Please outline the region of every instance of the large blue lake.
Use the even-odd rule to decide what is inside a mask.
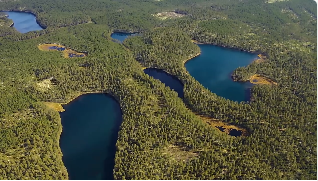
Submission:
[[[205,87],[217,95],[233,101],[249,101],[250,97],[249,95],[250,89],[253,84],[246,82],[234,82],[231,77],[232,72],[239,67],[243,67],[249,65],[253,60],[257,59],[257,55],[250,53],[232,49],[206,44],[198,44],[201,50],[201,54],[187,62],[186,62],[185,66],[187,70],[190,74],[192,76]]]
[[[43,28],[36,22],[36,18],[33,14],[24,12],[16,12],[9,11],[5,12],[8,16],[9,19],[13,20],[14,24],[13,27],[18,31],[21,33],[26,33],[31,31],[42,30]]]
[[[249,65],[253,60],[257,59],[257,55],[250,53],[228,48],[221,47],[213,45],[203,44],[199,44],[201,51],[200,55],[186,62],[185,66],[187,70],[190,74],[192,76],[205,87],[209,89],[212,92],[220,96],[230,100],[239,102],[244,101],[250,101],[250,90],[253,85],[249,82],[234,82],[231,77],[232,72],[239,67],[243,67]],[[183,86],[181,82],[174,77],[161,70],[151,69],[145,69],[144,72],[149,75],[159,80],[164,83],[172,89],[176,91],[181,99],[183,96]],[[128,36],[129,38],[130,34],[120,33],[121,34],[113,33],[111,37],[115,39],[118,38],[122,43]]]
[[[118,132],[122,121],[122,116],[120,106],[111,96],[104,94],[86,94],[80,96],[66,105],[63,105],[65,112],[60,113],[63,129],[60,139],[60,145],[63,155],[62,159],[67,169],[69,175],[69,179],[76,180],[84,180],[88,179],[92,180],[99,179],[113,179],[114,160],[116,149],[116,144],[118,136]]]

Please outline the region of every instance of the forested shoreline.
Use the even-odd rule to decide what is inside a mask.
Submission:
[[[159,1],[125,0],[115,1],[105,0],[97,1],[63,0],[51,1],[32,0],[16,1],[7,0],[0,3],[0,10],[31,10],[42,24],[48,27],[44,30],[21,34],[12,28],[0,25],[0,136],[0,179],[68,179],[67,171],[62,162],[62,154],[59,147],[59,138],[62,128],[59,113],[45,106],[44,102],[66,102],[85,92],[102,92],[114,96],[122,108],[123,120],[118,137],[114,173],[114,179],[317,179],[317,133],[317,69],[316,4],[312,1],[294,0],[269,4],[262,0],[227,1],[221,0],[189,0]],[[236,80],[246,81],[251,75],[258,74],[263,75],[277,82],[277,86],[263,85],[255,85],[252,90],[252,100],[248,103],[238,103],[220,97],[206,89],[187,72],[183,62],[200,53],[200,49],[192,40],[200,42],[266,54],[266,61],[260,63],[254,62],[248,66],[236,69],[233,74]],[[143,73],[143,67],[161,69],[179,79],[184,85],[184,100],[180,99],[176,93],[157,80]],[[201,120],[194,112],[234,125],[248,129],[249,135],[235,138],[225,134]],[[36,46],[47,42],[59,43],[80,52],[89,52],[87,57],[64,59],[59,52],[42,52]],[[114,42],[110,35],[113,31],[134,32],[142,32],[142,35],[130,37],[121,44]],[[161,12],[174,10],[186,13],[185,17],[161,20],[151,15]],[[39,85],[51,77],[55,79],[49,83],[48,89],[44,89]],[[0,23],[4,22],[8,25],[7,20],[0,17]]]

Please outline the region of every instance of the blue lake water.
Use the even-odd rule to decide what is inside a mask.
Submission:
[[[128,38],[130,36],[138,35],[135,33],[112,33],[111,36],[111,38],[115,39],[119,41],[120,41],[121,44],[126,38]]]
[[[5,12],[8,16],[9,19],[13,20],[14,24],[13,27],[18,31],[21,33],[26,33],[31,31],[42,30],[43,28],[36,22],[36,18],[33,14],[24,12],[16,12],[9,11]]]
[[[223,97],[227,99],[240,102],[243,101],[249,101],[250,98],[249,93],[249,89],[254,85],[248,82],[244,83],[240,82],[234,82],[231,77],[232,72],[237,68],[246,66],[252,62],[253,60],[257,59],[257,55],[255,54],[227,48],[211,45],[203,44],[199,44],[201,51],[201,55],[194,58],[187,62],[186,62],[185,66],[187,70],[190,74],[192,76],[205,87],[211,91],[219,96]]]
[[[116,149],[116,144],[119,128],[121,124],[122,118],[121,110],[119,105],[112,97],[105,94],[86,94],[80,96],[66,105],[63,105],[65,112],[60,113],[63,129],[60,139],[60,145],[63,155],[62,159],[67,169],[69,175],[69,179],[76,180],[80,180],[113,179],[114,160]]]
[[[148,74],[148,75],[153,77],[154,78],[159,80],[165,84],[165,85],[169,87],[173,90],[177,92],[179,97],[182,98],[184,97],[183,87],[184,87],[183,83],[178,79],[174,77],[162,70],[151,68],[146,68],[148,69],[144,69],[144,73]]]

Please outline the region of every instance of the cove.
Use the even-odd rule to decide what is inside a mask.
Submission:
[[[253,84],[248,82],[244,83],[240,82],[234,82],[231,77],[232,72],[239,67],[247,66],[249,64],[254,60],[257,59],[257,55],[250,53],[232,49],[206,44],[198,44],[201,50],[201,54],[185,63],[185,66],[190,75],[192,76],[205,87],[217,95],[233,101],[241,102],[242,101],[249,101],[250,97],[249,93],[251,88]]]
[[[145,70],[144,68],[144,73],[147,74],[152,77],[159,80],[171,89],[177,92],[179,97],[182,98],[184,97],[183,88],[184,86],[182,82],[178,79],[169,74],[162,70],[153,68],[146,68]]]
[[[118,40],[120,43],[123,43],[124,40],[130,36],[133,36],[138,34],[136,33],[125,33],[119,32],[115,32],[111,34],[111,38]]]
[[[7,14],[9,19],[13,20],[14,24],[13,25],[14,28],[21,33],[26,33],[32,31],[40,30],[44,29],[36,22],[36,16],[31,13],[23,12],[6,11],[3,13]]]
[[[117,141],[119,128],[122,120],[122,113],[118,102],[112,97],[106,94],[98,93],[94,93],[90,94],[85,94],[80,96],[66,105],[62,105],[65,111],[60,113],[63,130],[60,139],[60,145],[63,155],[62,159],[69,175],[69,179],[74,180],[80,180],[113,179],[113,170],[115,162],[114,159],[116,151],[116,143]]]

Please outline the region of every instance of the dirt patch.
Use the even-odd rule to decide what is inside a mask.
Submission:
[[[169,145],[164,149],[163,154],[169,156],[172,160],[176,161],[180,161],[187,162],[197,157],[198,157],[198,153],[196,153],[192,151],[187,151],[186,149],[179,146],[173,145]]]
[[[256,84],[269,85],[277,85],[277,83],[269,78],[263,76],[258,74],[254,74],[256,75],[252,75],[249,79],[249,80],[252,84]]]
[[[261,54],[258,55],[259,58],[253,61],[257,64],[267,61],[265,60],[267,60],[266,56],[265,56]]]
[[[46,91],[52,88],[52,86],[51,79],[46,79],[42,81],[38,83],[37,82],[37,86],[38,90],[42,91]]]
[[[215,119],[208,117],[200,115],[197,115],[201,118],[200,119],[212,126],[216,128],[220,131],[232,136],[236,136],[235,134],[239,134],[235,132],[239,132],[241,134],[237,136],[249,136],[248,135],[248,133],[246,129],[238,127],[239,126],[231,125],[227,124],[217,119]],[[233,134],[235,135],[232,135]]]
[[[56,48],[54,49],[49,48],[51,47],[64,48],[66,48],[64,46],[57,44],[41,44],[39,45],[38,46],[39,50],[44,51],[56,51]]]
[[[268,3],[272,3],[284,1],[290,1],[288,0],[267,0],[264,2]]]
[[[171,19],[184,17],[185,16],[184,14],[180,14],[173,11],[171,12],[163,12],[155,14],[151,14],[154,16],[162,20]]]
[[[61,101],[60,103],[54,102],[43,102],[45,105],[54,110],[59,112],[63,112],[65,111],[63,107],[61,106],[67,104],[74,100],[78,97],[85,94],[94,93],[102,93],[100,92],[76,92],[70,95],[66,98],[66,101]]]
[[[59,112],[64,112],[65,111],[63,107],[62,108],[62,104],[58,103],[50,102],[44,102],[45,105],[51,109],[52,109]]]
[[[80,53],[73,50],[65,47],[65,46],[57,44],[41,44],[39,45],[38,46],[39,50],[44,51],[59,51],[63,52],[64,59],[65,58],[81,57],[85,57],[87,55],[84,53]]]

